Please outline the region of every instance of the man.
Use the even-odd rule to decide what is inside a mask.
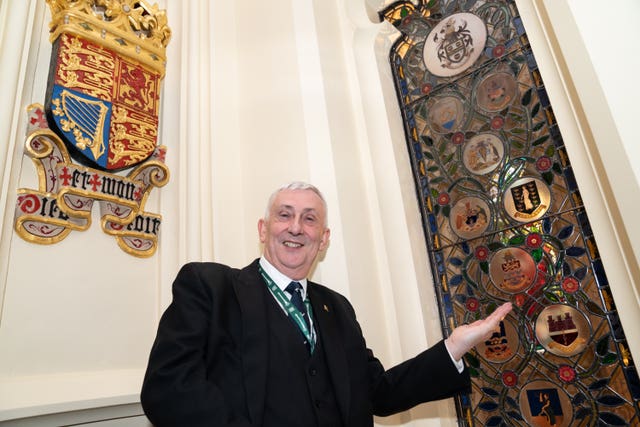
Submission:
[[[366,345],[352,307],[342,295],[306,279],[318,255],[328,246],[329,238],[326,204],[320,192],[310,184],[292,183],[276,191],[269,200],[265,217],[258,222],[259,235],[264,248],[262,257],[243,269],[236,269],[213,263],[189,263],[182,268],[173,284],[173,301],[162,316],[143,385],[141,399],[146,415],[157,427],[178,426],[350,427],[373,426],[373,414],[384,416],[408,409],[422,402],[449,397],[470,387],[470,379],[461,360],[465,352],[488,337],[511,308],[510,304],[503,305],[485,319],[455,329],[451,336],[413,358],[386,371]]]

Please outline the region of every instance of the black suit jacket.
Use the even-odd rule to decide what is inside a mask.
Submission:
[[[173,285],[173,300],[161,318],[156,339],[152,349],[141,395],[141,402],[147,416],[156,426],[261,426],[264,406],[268,350],[266,301],[265,284],[259,273],[257,260],[242,270],[215,263],[189,263],[182,268]],[[388,415],[408,409],[419,403],[449,397],[460,391],[468,391],[470,381],[466,370],[459,375],[442,341],[424,352],[386,371],[366,345],[352,306],[343,296],[323,286],[308,281],[308,291],[314,314],[314,324],[321,337],[337,400],[345,427],[372,426],[374,415]]]

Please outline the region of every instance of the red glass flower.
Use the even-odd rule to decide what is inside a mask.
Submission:
[[[450,197],[448,193],[444,192],[442,193],[440,193],[437,198],[437,203],[442,206],[448,205],[450,202]]]
[[[485,246],[479,246],[475,249],[474,253],[475,257],[480,261],[485,261],[488,257],[489,253],[489,249]]]
[[[457,132],[452,135],[451,140],[453,144],[458,145],[462,144],[465,140],[465,138],[464,133],[460,132]]]
[[[480,305],[478,300],[476,298],[470,297],[468,297],[465,304],[467,310],[471,312],[476,312],[479,308]]]
[[[576,370],[571,367],[567,365],[560,365],[557,373],[560,380],[566,383],[570,383],[574,381],[576,377]]]
[[[518,378],[517,374],[511,370],[507,370],[502,373],[502,380],[503,384],[507,387],[513,387],[517,384]]]
[[[495,130],[501,129],[504,125],[504,119],[500,116],[496,116],[491,121],[490,127]]]
[[[539,171],[544,172],[548,170],[552,167],[552,162],[550,158],[546,156],[541,156],[536,162],[536,167]]]
[[[542,239],[540,234],[536,233],[531,233],[526,236],[526,245],[531,248],[537,248],[541,246],[542,244]]]
[[[578,291],[580,287],[580,282],[574,277],[565,277],[563,280],[561,285],[563,290],[568,293],[574,293]]]

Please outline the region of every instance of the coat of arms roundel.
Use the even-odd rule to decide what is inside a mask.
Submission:
[[[28,108],[29,120],[25,150],[38,169],[39,190],[18,189],[15,230],[27,241],[44,244],[57,243],[74,230],[84,230],[89,227],[93,202],[99,202],[103,231],[115,237],[122,250],[137,256],[149,256],[155,252],[161,217],[144,211],[144,205],[152,188],[166,185],[170,174],[164,162],[166,147],[158,145],[158,129],[161,85],[166,65],[166,48],[171,36],[165,11],[142,0],[46,0],[51,11],[50,38],[53,47],[44,107],[36,103]],[[127,172],[125,176],[114,172]]]

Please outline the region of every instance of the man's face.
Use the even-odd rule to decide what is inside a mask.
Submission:
[[[311,190],[283,190],[278,193],[269,209],[269,215],[267,219],[259,219],[258,226],[260,240],[264,245],[264,257],[281,272],[292,279],[299,280],[307,276],[319,251],[325,249],[329,240],[330,230],[325,227],[326,217],[325,208],[319,196]]]

